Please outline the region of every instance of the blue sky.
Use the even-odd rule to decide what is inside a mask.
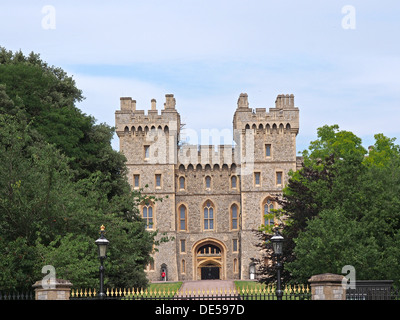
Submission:
[[[73,77],[86,98],[78,107],[101,122],[114,126],[114,111],[118,109],[120,96],[129,96],[137,100],[138,109],[150,109],[150,100],[155,97],[158,109],[162,108],[167,93],[174,93],[177,103],[177,108],[187,128],[198,132],[202,129],[232,129],[232,119],[240,92],[248,92],[250,108],[273,107],[276,96],[281,93],[294,93],[295,105],[300,108],[300,130],[297,140],[297,151],[307,148],[310,141],[315,140],[317,128],[327,124],[338,124],[340,129],[352,131],[361,138],[366,147],[374,142],[373,135],[379,133],[400,140],[400,43],[398,39],[400,28],[400,1],[392,1],[344,1],[332,0],[326,1],[204,0],[88,1],[17,1],[3,0],[0,4],[0,45],[12,51],[21,50],[26,54],[32,51],[39,54],[48,63],[62,68]],[[116,137],[112,143],[118,151],[118,142]],[[350,5],[353,11],[343,10]]]

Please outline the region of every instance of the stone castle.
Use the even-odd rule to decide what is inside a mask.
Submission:
[[[127,157],[128,179],[133,189],[144,188],[144,194],[162,197],[163,201],[141,204],[139,208],[148,230],[158,230],[175,239],[161,244],[153,256],[154,260],[146,269],[150,281],[163,280],[178,281],[208,279],[253,279],[257,277],[252,258],[261,258],[260,250],[256,245],[259,241],[254,232],[263,224],[271,224],[273,219],[266,219],[264,215],[279,207],[273,201],[275,194],[281,194],[289,171],[297,169],[296,139],[299,129],[299,109],[294,106],[294,95],[277,95],[274,108],[250,108],[247,94],[241,93],[233,117],[233,135],[234,145],[190,145],[181,143],[181,121],[174,96],[167,93],[163,109],[158,112],[155,99],[151,100],[151,109],[146,112],[136,108],[136,101],[128,97],[120,97],[120,109],[115,112],[116,131],[120,142],[120,150]]]

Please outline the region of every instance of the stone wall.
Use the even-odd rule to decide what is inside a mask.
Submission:
[[[167,95],[163,110],[159,113],[153,99],[150,111],[137,110],[136,101],[126,97],[121,98],[121,110],[117,110],[115,114],[117,133],[120,140],[120,150],[127,156],[128,180],[135,189],[134,175],[140,176],[139,188],[146,186],[144,193],[164,197],[163,201],[154,204],[154,228],[173,236],[174,240],[161,245],[158,252],[154,254],[154,270],[148,270],[149,280],[160,280],[160,268],[163,263],[168,264],[168,280],[195,280],[199,278],[198,267],[202,260],[197,257],[196,251],[201,243],[213,243],[222,249],[221,257],[210,257],[210,263],[221,263],[220,279],[249,279],[249,268],[252,258],[261,258],[261,253],[256,245],[259,241],[254,232],[262,225],[265,200],[280,194],[287,180],[287,175],[290,170],[296,170],[296,137],[299,127],[299,110],[294,105],[294,95],[278,95],[274,108],[262,108],[250,109],[247,94],[241,94],[238,100],[238,105],[233,118],[233,130],[236,147],[228,146],[178,146],[180,131],[180,116],[176,109],[176,102],[173,95]],[[204,228],[204,208],[206,201],[211,201],[214,214],[214,227],[211,231]],[[238,230],[231,230],[231,208],[234,203],[238,206]],[[185,230],[180,230],[179,208],[182,204],[186,207],[187,213]],[[162,182],[160,188],[155,185],[155,174],[160,174]],[[255,172],[260,172],[260,184],[255,183]],[[282,182],[277,184],[277,172],[282,172]],[[145,146],[150,146],[149,157],[145,157]],[[237,179],[236,188],[232,188],[232,176]],[[266,144],[271,147],[271,154],[266,156]],[[237,240],[238,250],[233,251],[233,240]],[[206,176],[211,178],[210,189],[206,185]],[[180,187],[180,177],[185,179],[184,189]],[[181,242],[185,240],[185,252],[181,252]]]

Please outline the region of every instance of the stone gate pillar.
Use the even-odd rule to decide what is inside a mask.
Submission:
[[[322,274],[312,276],[309,280],[311,288],[312,300],[346,300],[346,287],[342,285],[342,281],[345,277],[342,275],[328,273]]]
[[[44,281],[42,280],[38,281],[32,286],[35,290],[35,300],[69,300],[72,284],[70,281],[61,279],[55,279],[51,281]]]

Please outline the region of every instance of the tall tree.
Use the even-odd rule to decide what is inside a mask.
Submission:
[[[369,279],[390,278],[399,283],[398,273],[399,269],[398,257],[399,221],[400,216],[399,197],[400,159],[399,147],[394,144],[394,140],[385,137],[381,134],[375,136],[376,141],[369,153],[362,147],[360,139],[350,132],[342,131],[335,125],[318,128],[318,140],[311,142],[309,149],[303,152],[304,165],[301,170],[291,173],[289,182],[280,201],[286,220],[281,229],[285,237],[284,266],[285,264],[284,281],[305,282],[314,274],[327,272],[340,273],[345,264],[355,266],[359,279]],[[274,270],[264,264],[262,271],[265,276],[263,281],[267,282],[274,279]]]
[[[151,200],[156,201],[161,200],[143,195],[141,191],[131,191],[126,176],[125,156],[111,149],[110,143],[113,129],[104,124],[96,125],[93,118],[83,114],[73,104],[83,98],[72,79],[59,68],[50,67],[33,53],[26,57],[20,52],[13,53],[1,48],[0,53],[0,254],[0,289],[30,289],[33,283],[44,276],[41,272],[43,266],[50,265],[55,267],[57,277],[69,279],[75,286],[96,287],[98,283],[98,264],[95,244],[100,226],[104,224],[111,244],[107,261],[107,283],[113,286],[146,287],[147,281],[144,269],[151,260],[153,246],[166,239],[158,237],[157,232],[148,232],[137,208],[138,203]]]
[[[32,53],[25,57],[21,51],[13,53],[0,46],[0,83],[13,104],[5,104],[0,107],[0,113],[13,114],[22,111],[28,122],[50,143],[54,144],[68,157],[70,166],[74,171],[76,180],[89,177],[93,173],[98,171],[109,177],[110,188],[108,196],[123,193],[127,186],[125,162],[125,157],[120,153],[113,150],[110,143],[114,132],[113,128],[103,123],[97,125],[94,118],[85,114],[75,106],[76,103],[84,100],[82,93],[77,87],[73,78],[60,68],[52,66],[41,60],[38,54]]]

